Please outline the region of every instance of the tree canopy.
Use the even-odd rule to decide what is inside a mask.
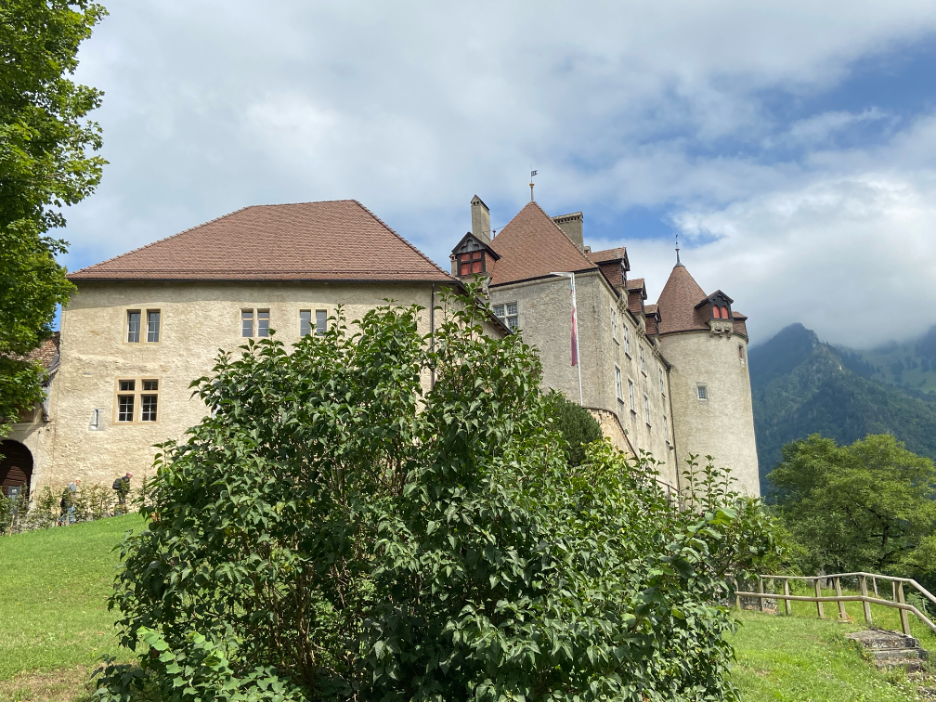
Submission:
[[[565,450],[569,466],[577,466],[583,464],[586,458],[585,445],[600,440],[602,436],[601,428],[597,421],[588,410],[569,400],[559,391],[553,390],[546,395],[546,405],[547,413],[553,420],[555,429],[559,431],[565,443]]]
[[[782,449],[783,461],[767,476],[777,490],[778,511],[792,536],[802,547],[801,568],[809,573],[855,571],[860,570],[911,577],[932,575],[930,558],[936,545],[936,469],[931,459],[914,455],[890,434],[870,435],[847,446],[840,446],[833,440],[814,434],[805,439],[788,443]]]
[[[77,203],[91,193],[100,180],[103,158],[91,154],[101,147],[101,129],[85,117],[100,104],[101,92],[68,79],[77,67],[77,50],[106,12],[101,5],[85,0],[5,0],[0,7],[0,210],[0,436],[8,429],[10,420],[41,398],[41,367],[21,358],[49,336],[57,305],[65,303],[72,288],[55,256],[65,251],[67,242],[47,236],[48,230],[65,225],[61,207]]]
[[[166,443],[153,484],[148,527],[126,540],[112,603],[120,612],[121,642],[139,653],[142,667],[110,665],[99,693],[104,700],[127,700],[133,686],[148,681],[166,701],[275,700],[672,700],[735,698],[726,677],[731,651],[724,637],[733,621],[717,601],[729,595],[724,571],[740,569],[771,547],[762,522],[737,508],[737,494],[713,491],[693,509],[679,510],[658,486],[652,466],[627,460],[606,442],[593,444],[583,465],[570,469],[558,433],[549,427],[538,358],[516,335],[494,340],[483,333],[484,312],[444,296],[445,320],[438,325],[432,345],[418,331],[419,308],[386,307],[369,312],[352,327],[339,312],[324,336],[310,335],[289,349],[274,336],[220,357],[211,375],[194,383],[212,413],[181,444]]]

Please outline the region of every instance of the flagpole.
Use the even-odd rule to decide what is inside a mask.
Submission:
[[[572,305],[573,330],[575,345],[575,365],[577,366],[580,401],[580,406],[584,406],[583,395],[583,390],[581,376],[581,359],[579,343],[579,333],[577,321],[577,304],[575,284],[575,275],[571,272],[551,272],[552,275],[570,278]]]

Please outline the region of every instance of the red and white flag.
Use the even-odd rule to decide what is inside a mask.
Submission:
[[[574,275],[570,278],[571,284],[571,288],[570,286],[572,305],[571,328],[571,366],[576,366],[579,364],[578,351],[578,340],[577,317],[576,300]]]

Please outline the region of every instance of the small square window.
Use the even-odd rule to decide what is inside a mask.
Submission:
[[[152,392],[158,391],[159,380],[142,380],[142,390]]]
[[[269,327],[270,315],[269,310],[257,310],[257,337],[269,337]]]
[[[327,310],[316,310],[316,335],[324,335],[327,331]]]
[[[140,339],[141,311],[127,311],[127,343],[138,343]]]
[[[120,380],[119,383],[119,390],[122,392],[133,392],[135,389],[135,380]]]
[[[502,323],[513,331],[519,327],[518,302],[507,302],[509,303],[494,305],[492,309],[495,315],[500,319]]]
[[[147,310],[147,343],[155,343],[159,342],[160,336],[160,310]]]
[[[697,388],[697,396],[699,400],[707,400],[707,388],[703,385],[699,385]]]
[[[242,337],[252,337],[254,330],[254,314],[253,310],[244,310],[241,315],[242,321]]]

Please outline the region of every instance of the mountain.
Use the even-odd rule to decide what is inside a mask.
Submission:
[[[906,388],[876,379],[877,365],[860,352],[834,347],[820,341],[815,333],[797,323],[784,329],[769,341],[749,350],[749,357],[755,425],[762,490],[766,494],[770,489],[765,477],[781,459],[782,444],[816,433],[835,439],[840,444],[850,443],[871,433],[891,433],[904,442],[909,450],[936,460],[936,393],[924,392],[915,387]]]
[[[841,347],[836,348],[846,357],[855,364],[854,370],[864,377],[899,386],[914,396],[936,390],[936,324],[921,337],[900,343],[893,341],[873,349],[857,351]]]

